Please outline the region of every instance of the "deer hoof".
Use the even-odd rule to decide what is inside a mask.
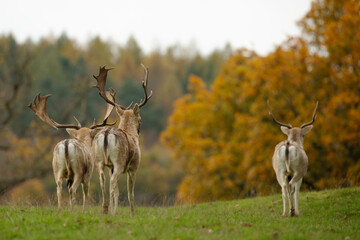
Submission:
[[[291,209],[290,214],[291,217],[295,217],[296,216],[295,211],[295,209]]]

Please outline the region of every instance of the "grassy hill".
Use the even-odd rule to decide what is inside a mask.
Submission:
[[[46,207],[0,206],[0,239],[7,239],[142,239],[277,239],[360,239],[360,187],[312,192],[300,192],[300,218],[282,217],[282,202],[281,195],[223,202],[214,202],[201,204],[170,207],[136,207],[136,217],[130,219],[130,211],[128,207],[120,207],[119,215],[113,216],[101,214],[101,207],[89,207],[85,213],[81,213],[81,207],[76,207],[74,214],[66,207],[61,211],[57,211],[56,207]]]

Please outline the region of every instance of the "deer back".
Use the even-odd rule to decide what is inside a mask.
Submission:
[[[108,164],[114,167],[119,167],[123,172],[128,169],[132,169],[136,170],[140,163],[140,148],[138,142],[138,137],[130,134],[124,130],[120,129],[108,128],[99,132],[95,137],[93,148],[94,153],[97,157],[95,158],[100,162],[109,160]]]
[[[75,174],[79,174],[83,179],[87,174],[91,175],[93,168],[94,162],[93,162],[90,149],[81,141],[77,139],[66,139],[59,142],[55,147],[53,153],[53,167],[54,172],[60,171],[60,170],[65,168],[72,171],[74,175]]]
[[[297,172],[301,173],[301,175],[305,175],[307,171],[308,165],[308,158],[302,146],[295,141],[285,140],[276,145],[274,153],[272,160],[273,168],[278,176],[279,171],[283,171],[290,175],[295,174],[293,173]]]

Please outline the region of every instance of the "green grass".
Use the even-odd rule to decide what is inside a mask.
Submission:
[[[300,192],[300,218],[282,217],[282,202],[281,195],[223,202],[218,202],[170,207],[137,207],[134,219],[130,217],[130,211],[128,207],[120,207],[118,215],[114,216],[101,214],[101,207],[89,207],[83,214],[79,205],[73,213],[66,207],[62,211],[57,211],[56,207],[0,206],[0,239],[122,239],[273,239],[360,239],[360,188],[348,188],[344,189],[330,190],[318,192]]]

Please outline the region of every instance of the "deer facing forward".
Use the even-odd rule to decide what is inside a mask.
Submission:
[[[283,141],[276,145],[272,161],[273,167],[275,171],[278,183],[279,183],[282,189],[283,211],[283,216],[286,216],[286,197],[289,202],[289,210],[290,216],[299,216],[299,191],[303,178],[307,172],[308,164],[308,158],[303,147],[304,137],[313,127],[312,125],[316,118],[316,112],[318,105],[317,101],[313,116],[312,121],[301,125],[301,127],[293,127],[289,124],[284,124],[276,120],[272,113],[269,102],[267,101],[269,112],[274,122],[279,125],[283,133],[288,136],[287,140]]]

